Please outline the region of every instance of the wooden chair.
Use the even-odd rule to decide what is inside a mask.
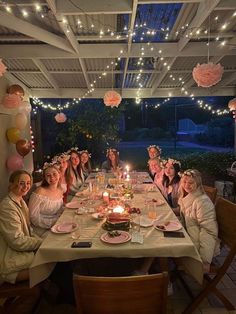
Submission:
[[[217,188],[209,186],[203,185],[203,187],[205,192],[211,200],[213,203],[214,205],[216,201],[217,192]]]
[[[212,263],[211,270],[209,274],[205,274],[204,277],[206,284],[203,289],[193,301],[185,310],[183,313],[188,314],[192,313],[196,309],[203,299],[211,293],[215,294],[221,301],[228,310],[235,310],[234,306],[216,287],[217,285],[225,274],[228,268],[232,262],[236,253],[236,204],[233,203],[223,198],[219,197],[217,200],[215,208],[216,212],[219,229],[219,239],[221,240],[222,246],[229,248],[228,253],[222,265],[218,267]]]
[[[168,272],[162,272],[164,273],[142,276],[118,277],[99,277],[74,275],[73,281],[74,283],[74,290],[77,307],[77,313],[82,314],[133,314],[157,314],[166,313],[167,300]]]
[[[40,291],[40,287],[36,286],[32,288],[29,287],[29,282],[27,281],[23,281],[15,284],[5,283],[3,283],[0,287],[0,299],[4,299],[5,301],[0,306],[0,313],[3,314],[15,313],[19,313],[19,309],[15,307],[20,305],[22,310],[23,305],[24,306],[21,298],[18,299],[17,302],[14,302],[16,297],[25,297],[26,300],[31,298],[31,303],[32,304],[27,304],[28,307],[32,305],[34,309],[37,304],[38,299],[39,301]]]

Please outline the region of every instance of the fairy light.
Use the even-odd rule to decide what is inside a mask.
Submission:
[[[22,14],[24,17],[28,17],[29,14],[28,13],[25,9],[22,10]]]
[[[41,7],[37,2],[35,5],[35,8],[38,13],[39,12],[40,12],[42,8]]]
[[[10,13],[12,11],[10,6],[8,5],[5,6],[6,11]]]

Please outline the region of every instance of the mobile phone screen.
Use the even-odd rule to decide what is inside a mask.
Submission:
[[[167,232],[168,231],[163,231],[164,235],[164,237],[179,238],[183,238],[185,237],[183,232],[177,232],[173,231]]]
[[[73,248],[88,248],[92,246],[92,242],[73,242],[71,246]]]

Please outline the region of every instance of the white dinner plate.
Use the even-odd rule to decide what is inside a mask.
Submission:
[[[64,234],[73,232],[74,231],[78,228],[78,224],[73,222],[61,222],[63,223],[59,223],[55,225],[51,228],[51,231],[54,233]]]
[[[131,240],[131,236],[128,232],[119,230],[116,231],[120,233],[120,235],[119,236],[111,237],[108,232],[104,233],[100,238],[103,242],[111,244],[120,244],[125,243]]]
[[[183,228],[182,227],[182,226],[180,222],[176,221],[161,221],[155,220],[157,221],[154,221],[153,225],[155,228],[156,229],[160,231],[177,231]]]
[[[67,203],[66,202],[65,206],[70,209],[78,209],[80,205],[78,201],[72,201]]]

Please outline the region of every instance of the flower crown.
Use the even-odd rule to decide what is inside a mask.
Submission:
[[[184,172],[180,172],[179,175],[181,177],[185,176],[189,176],[193,177],[197,175],[196,174],[195,170],[191,169],[187,169],[189,170],[185,170]]]
[[[52,160],[53,163],[57,163],[61,161],[62,160],[66,160],[66,161],[70,159],[70,155],[66,153],[62,153],[62,154],[54,156]]]
[[[77,147],[73,147],[71,148],[65,153],[71,155],[72,151],[75,151],[79,153],[79,148]]]
[[[86,153],[90,159],[91,157],[91,153],[88,152],[88,150],[81,150],[83,151],[79,151],[80,155],[84,153]]]
[[[106,157],[108,157],[109,153],[112,152],[117,154],[118,156],[119,154],[119,152],[114,148],[108,148],[106,152]]]
[[[169,158],[166,160],[162,160],[161,162],[164,167],[167,163],[171,163],[173,165],[174,164],[178,164],[180,168],[181,166],[181,162],[177,160]]]
[[[50,167],[54,167],[58,168],[58,166],[57,162],[53,161],[51,162],[45,162],[43,165],[43,170],[45,170]]]
[[[151,145],[147,147],[148,152],[151,148],[154,148],[159,151],[160,155],[161,154],[161,150],[162,151],[160,147],[156,145]]]

